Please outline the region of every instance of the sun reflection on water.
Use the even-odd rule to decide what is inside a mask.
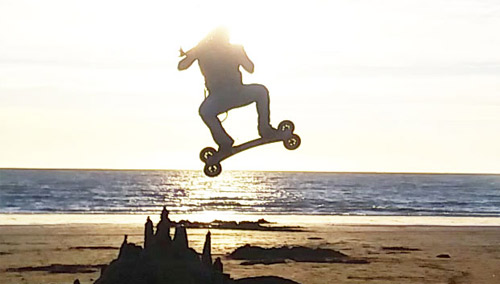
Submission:
[[[262,197],[274,193],[271,185],[262,178],[250,173],[247,173],[226,171],[219,177],[215,179],[207,177],[199,172],[185,172],[180,175],[176,181],[177,189],[174,189],[174,196],[165,196],[165,203],[172,203],[173,207],[180,211],[201,211],[210,221],[215,219],[222,214],[227,214],[234,210],[239,211],[243,208],[254,208],[263,207],[268,200]],[[218,209],[223,209],[225,213],[217,212]],[[169,176],[170,180],[173,177]]]

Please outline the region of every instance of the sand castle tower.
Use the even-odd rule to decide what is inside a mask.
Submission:
[[[145,224],[144,241],[144,247],[145,249],[150,248],[154,240],[153,238],[154,236],[153,228],[153,224],[149,216],[148,216]]]
[[[212,266],[211,246],[211,234],[209,230],[206,235],[205,241],[201,258],[204,265],[208,267]]]
[[[160,245],[169,245],[172,241],[171,237],[170,236],[170,232],[171,222],[168,216],[169,213],[165,206],[162,208],[161,218],[158,224],[157,223],[157,228],[155,236],[155,241]]]

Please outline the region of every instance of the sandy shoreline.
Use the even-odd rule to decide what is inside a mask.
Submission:
[[[348,225],[328,222],[301,223],[306,232],[281,232],[222,230],[211,230],[213,253],[223,257],[224,269],[234,278],[265,275],[277,275],[307,284],[334,283],[498,283],[500,276],[500,226],[494,225],[500,218],[476,220],[481,226],[462,225],[447,226],[425,225],[420,224],[414,225],[408,224],[378,225],[369,222],[363,225],[352,223]],[[0,229],[0,283],[72,283],[76,277],[83,283],[89,283],[98,278],[99,273],[58,274],[43,272],[6,272],[6,269],[30,266],[45,266],[53,264],[106,264],[116,257],[124,234],[129,234],[129,241],[142,245],[144,216],[138,217],[136,223],[132,222],[120,224],[92,223],[67,223],[19,225],[5,225],[8,221],[5,216],[18,221],[40,215],[21,215],[2,214]],[[241,266],[239,261],[226,259],[224,255],[247,243],[267,247],[286,245],[300,245],[335,249],[353,257],[366,258],[370,264],[301,263],[290,262],[284,264]],[[190,245],[200,253],[207,229],[188,229]],[[453,219],[444,219],[450,221],[447,225],[461,223]],[[437,258],[439,254],[449,255],[451,258]],[[391,247],[411,249],[386,249]],[[178,215],[171,218],[178,220]]]
[[[185,220],[205,222],[209,222],[214,220],[233,221],[255,221],[262,218],[269,221],[285,225],[295,225],[310,226],[330,224],[341,225],[399,225],[406,226],[410,225],[439,226],[500,226],[500,217],[465,217],[443,216],[355,216],[333,215],[285,215],[243,214],[239,213],[209,211],[196,214],[173,214],[171,219],[176,221]],[[160,219],[156,214],[38,214],[21,214],[17,213],[9,214],[0,214],[0,225],[43,225],[66,224],[131,224],[142,225],[148,215],[154,223]]]

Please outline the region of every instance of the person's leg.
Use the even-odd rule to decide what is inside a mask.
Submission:
[[[217,104],[209,95],[201,105],[199,109],[199,113],[203,121],[207,125],[211,132],[213,138],[215,142],[219,145],[219,149],[225,148],[230,148],[234,144],[234,140],[227,133],[222,126],[220,121],[217,116],[219,114],[224,111],[220,111],[220,104]]]
[[[243,85],[241,91],[237,97],[240,101],[240,106],[247,105],[255,101],[258,115],[258,129],[260,136],[265,137],[274,135],[275,130],[270,124],[270,104],[269,93],[266,87],[262,85],[258,84],[253,84],[249,85]]]

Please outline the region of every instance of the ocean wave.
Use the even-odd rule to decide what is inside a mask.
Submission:
[[[490,175],[431,175],[385,174],[293,173],[267,172],[229,172],[223,177],[208,180],[199,171],[86,171],[70,170],[64,171],[32,170],[0,170],[0,213],[154,213],[166,204],[173,213],[202,212],[206,210],[265,214],[336,215],[453,216],[489,216],[500,217],[500,176]]]

